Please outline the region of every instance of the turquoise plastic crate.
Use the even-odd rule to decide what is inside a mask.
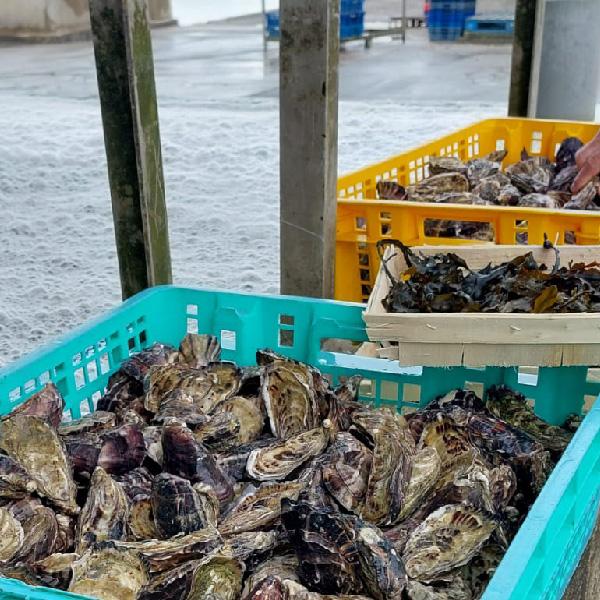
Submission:
[[[110,376],[127,356],[158,341],[177,345],[187,332],[212,333],[220,338],[223,358],[245,365],[255,364],[255,351],[267,346],[290,357],[310,363],[330,375],[334,382],[345,376],[361,374],[366,380],[361,388],[361,399],[377,404],[395,406],[399,411],[413,410],[454,387],[469,387],[480,393],[493,384],[504,383],[519,390],[535,402],[535,412],[552,423],[560,423],[569,413],[582,411],[600,392],[600,383],[593,381],[592,372],[582,367],[540,368],[537,374],[512,368],[400,368],[396,362],[322,350],[322,342],[329,338],[362,342],[367,340],[362,319],[363,305],[290,297],[270,297],[161,286],[139,294],[108,314],[62,339],[0,371],[0,413],[6,414],[51,379],[62,390],[70,417],[75,418],[93,409]],[[506,554],[484,596],[485,600],[560,599],[594,527],[600,494],[600,402],[589,413],[538,498]],[[59,591],[30,587],[19,582],[0,578],[1,600],[25,600],[82,598]]]

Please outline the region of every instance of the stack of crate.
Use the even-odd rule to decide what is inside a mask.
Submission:
[[[453,41],[461,37],[464,32],[466,20],[475,14],[475,10],[476,0],[431,0],[429,10],[427,16],[427,22],[429,30],[429,36],[431,41]]]

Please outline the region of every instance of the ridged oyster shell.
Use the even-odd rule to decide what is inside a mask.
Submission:
[[[18,520],[12,515],[8,509],[0,506],[0,564],[4,564],[12,560],[20,550],[23,544],[24,536],[23,528]]]
[[[236,600],[241,592],[243,569],[239,562],[233,559],[217,556],[202,564],[198,567],[194,573],[188,598],[191,600]]]
[[[48,383],[38,392],[34,394],[24,402],[12,410],[11,415],[21,414],[39,417],[54,429],[57,429],[61,421],[65,403],[57,387],[52,383]]]

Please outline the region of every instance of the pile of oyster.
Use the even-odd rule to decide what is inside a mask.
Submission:
[[[453,253],[440,253],[427,256],[414,251],[397,240],[381,240],[377,245],[381,257],[384,247],[390,245],[398,248],[402,254],[407,267],[402,273],[392,273],[387,266],[388,258],[382,258],[382,265],[390,283],[389,290],[382,303],[387,312],[394,313],[571,313],[600,312],[600,271],[598,263],[572,263],[567,266],[561,266],[559,249],[550,245],[556,256],[554,264],[551,268],[537,262],[531,251],[496,265],[490,264],[480,269],[471,269],[463,258]]]
[[[485,404],[471,391],[454,391],[404,418],[393,410],[372,408],[356,401],[358,380],[350,380],[333,390],[318,370],[267,351],[257,352],[258,367],[240,369],[233,363],[219,361],[220,346],[212,336],[187,335],[178,350],[159,344],[130,357],[112,377],[96,411],[78,420],[61,423],[65,403],[55,385],[49,384],[0,421],[0,574],[33,584],[49,586],[106,600],[161,599],[217,600],[440,599],[479,597],[552,468],[570,440],[576,419],[563,428],[550,426],[535,416],[523,397],[505,388],[493,388]]]
[[[379,181],[376,187],[379,199],[421,202],[511,206],[540,208],[582,210],[598,210],[600,206],[600,178],[596,178],[577,194],[571,194],[571,186],[578,172],[574,156],[583,145],[579,139],[571,137],[564,140],[557,151],[554,164],[545,157],[528,155],[526,150],[522,150],[521,161],[502,170],[502,164],[507,154],[505,150],[493,152],[483,157],[464,162],[454,157],[429,157],[429,176],[415,185],[405,188],[393,181]],[[426,222],[426,236],[453,237],[493,240],[493,232],[488,224],[451,221],[430,221]]]

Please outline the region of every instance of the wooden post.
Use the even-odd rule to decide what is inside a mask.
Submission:
[[[339,0],[281,0],[280,5],[280,176],[281,198],[280,225],[281,239],[280,264],[282,293],[333,298],[336,218],[338,76],[339,40]]]
[[[151,38],[145,0],[90,0],[90,12],[106,151],[122,291],[124,299],[150,286],[172,283],[167,219]]]
[[[265,0],[261,0],[262,22],[263,44],[263,52],[267,52],[267,36],[268,34],[266,24],[266,9]]]
[[[402,0],[402,35],[401,33],[402,43],[405,44],[406,42],[407,19],[406,4],[406,0]]]
[[[529,110],[529,102],[531,75],[533,57],[534,37],[536,21],[536,10],[537,0],[517,0],[515,11],[514,39],[513,44],[508,115],[515,117],[527,117]]]

